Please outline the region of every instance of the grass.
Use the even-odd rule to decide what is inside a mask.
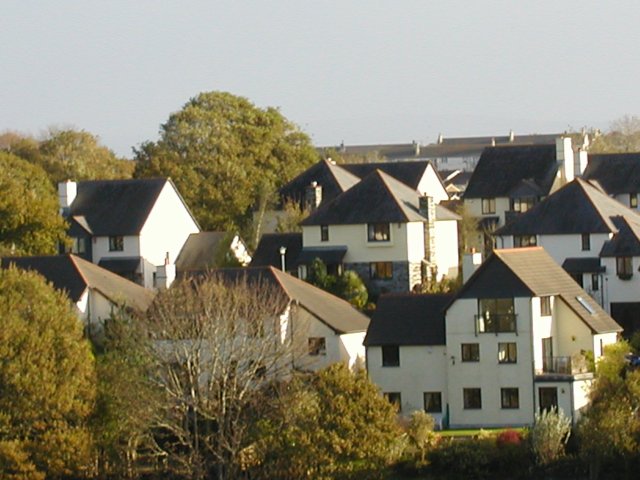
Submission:
[[[439,436],[444,437],[471,437],[476,436],[481,434],[481,432],[488,433],[496,434],[506,430],[514,430],[522,433],[525,429],[521,427],[516,428],[498,428],[476,429],[467,429],[445,430],[436,432]]]

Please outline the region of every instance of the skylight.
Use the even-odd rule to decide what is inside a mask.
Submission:
[[[593,307],[587,303],[586,299],[580,296],[576,296],[576,300],[586,309],[589,314],[594,315],[595,311]]]

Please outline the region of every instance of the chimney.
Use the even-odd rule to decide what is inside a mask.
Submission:
[[[420,154],[420,144],[414,140],[412,143],[414,150],[414,155],[417,156]]]
[[[584,147],[580,147],[573,154],[574,158],[573,159],[574,163],[573,167],[574,171],[574,175],[577,177],[581,177],[587,165],[588,161],[588,156],[587,151]]]
[[[556,158],[558,165],[558,169],[563,184],[571,182],[574,178],[574,158],[571,139],[570,137],[558,137],[556,140]]]
[[[509,135],[509,141],[510,143],[514,142],[515,138],[515,134],[513,130],[510,130]]]
[[[444,138],[442,134],[441,133],[438,135],[437,144],[442,144],[444,140]]]
[[[426,219],[423,224],[424,230],[424,257],[426,270],[426,278],[430,281],[436,266],[435,254],[436,250],[435,243],[435,230],[436,210],[433,197],[424,195],[419,197],[419,211]]]
[[[305,192],[305,205],[309,207],[311,210],[315,210],[319,206],[322,201],[322,186],[315,181],[312,181],[310,185],[306,187]]]
[[[70,206],[73,202],[76,197],[77,193],[77,183],[67,180],[66,182],[62,182],[58,184],[58,195],[61,212],[68,212]]]
[[[176,278],[176,268],[175,264],[166,263],[156,267],[155,277],[154,281],[155,283],[154,287],[158,290],[165,290],[170,287],[170,286]]]
[[[463,276],[463,284],[466,283],[471,276],[477,269],[481,265],[482,261],[482,253],[476,252],[474,248],[470,253],[465,253],[463,256],[462,274]]]

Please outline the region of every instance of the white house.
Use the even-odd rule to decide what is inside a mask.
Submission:
[[[540,246],[516,249],[496,250],[474,273],[444,309],[442,326],[441,299],[404,298],[404,307],[396,299],[373,319],[367,339],[367,363],[372,379],[402,404],[402,412],[408,414],[414,409],[431,409],[443,424],[454,428],[497,427],[532,425],[536,411],[552,407],[560,408],[575,421],[586,404],[588,392],[593,376],[587,369],[586,356],[592,356],[597,361],[606,345],[614,343],[622,329]],[[415,311],[422,309],[422,317]]]
[[[637,271],[640,264],[640,215],[609,196],[596,185],[581,179],[575,179],[527,212],[495,232],[497,246],[501,248],[535,245],[541,246],[607,311],[624,327],[625,335],[630,335],[640,328],[640,303],[638,299],[640,288],[640,276]]]
[[[199,227],[170,178],[154,179],[106,180],[60,183],[58,188],[61,211],[71,224],[69,233],[73,240],[72,253],[149,288],[167,287],[175,276],[175,261],[189,235],[200,231]]]
[[[102,336],[104,324],[116,310],[123,309],[143,313],[149,308],[154,297],[153,292],[77,256],[69,254],[53,256],[17,257],[0,259],[0,264],[4,269],[11,265],[26,270],[33,270],[45,277],[56,289],[63,291],[68,295],[85,327],[88,337],[98,341]]]
[[[432,196],[425,196],[380,170],[375,170],[357,184],[327,203],[323,204],[301,223],[303,232],[303,248],[298,260],[301,278],[305,276],[305,269],[316,257],[322,260],[331,268],[338,270],[344,267],[356,271],[374,294],[395,291],[400,292],[409,291],[425,277],[436,275],[439,279],[445,276],[456,278],[458,271],[458,249],[457,222],[460,217],[435,202]]]
[[[294,345],[303,345],[302,351],[297,350],[293,363],[294,368],[315,371],[337,362],[342,362],[352,367],[358,362],[364,362],[365,356],[363,341],[370,319],[345,301],[293,276],[273,267],[249,267],[214,270],[210,273],[225,281],[232,282],[246,281],[249,285],[273,288],[275,294],[283,295],[287,305],[280,317],[281,336],[290,338]]]
[[[442,426],[446,412],[447,377],[445,373],[448,361],[446,343],[444,309],[453,298],[451,294],[432,295],[414,294],[388,294],[380,297],[364,341],[367,357],[367,370],[370,377],[388,399],[398,405],[400,413],[409,413],[416,410],[424,410],[434,417],[438,424]]]
[[[488,147],[484,150],[467,186],[463,197],[465,207],[471,215],[479,220],[479,224],[484,233],[482,238],[477,241],[476,247],[487,255],[493,247],[491,233],[496,229],[510,222],[512,218],[530,209],[548,195],[564,184],[573,180],[575,174],[581,173],[582,164],[578,157],[575,161],[570,138],[558,138],[555,144],[541,145]]]

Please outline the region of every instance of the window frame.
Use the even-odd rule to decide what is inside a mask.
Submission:
[[[498,342],[498,364],[513,364],[517,363],[517,342]],[[500,355],[504,353],[502,356],[502,359]]]
[[[117,235],[113,236],[109,236],[109,251],[112,252],[120,251],[124,251],[124,237],[120,235]]]
[[[495,214],[496,212],[496,198],[494,197],[483,197],[485,198],[481,198],[481,210],[482,214]]]
[[[537,246],[537,235],[513,235],[513,242],[514,248],[521,248],[533,246]]]
[[[482,401],[481,388],[463,388],[463,409],[468,410],[478,410],[482,409]]]
[[[395,392],[383,392],[383,395],[386,400],[390,403],[396,407],[396,412],[401,412],[402,406],[402,397],[401,392],[393,391]]]
[[[620,256],[616,258],[616,273],[619,278],[626,280],[631,278],[633,274],[633,260],[631,256]]]
[[[591,276],[591,290],[595,292],[600,290],[600,278],[599,274],[595,273],[594,272]]]
[[[327,356],[326,341],[326,337],[308,337],[308,356]]]
[[[516,197],[511,199],[511,210],[517,212],[521,213],[525,213],[536,205],[536,199],[533,197]],[[522,208],[524,205],[524,211]]]
[[[591,249],[590,234],[588,233],[582,233],[581,236],[581,247],[582,251],[590,251]]]
[[[382,345],[381,348],[381,361],[382,367],[400,367],[400,349],[398,345]]]
[[[540,297],[540,315],[543,316],[552,316],[551,296],[544,296]]]
[[[519,409],[519,389],[516,387],[506,387],[500,389],[501,405],[501,409]]]
[[[513,297],[509,298],[478,298],[476,322],[476,333],[491,333],[495,334],[502,333],[517,333],[517,315],[515,311],[515,302]],[[500,304],[508,302],[507,311],[503,313],[504,305],[500,306]],[[492,306],[491,309],[484,308],[483,305]],[[504,327],[508,324],[508,328]]]
[[[430,392],[423,392],[423,408],[426,413],[442,413],[442,393],[438,391],[432,391]],[[431,401],[427,402],[427,398],[433,399]]]
[[[370,279],[377,280],[393,280],[393,262],[370,262],[369,267]]]
[[[479,343],[461,343],[461,362],[468,363],[474,363],[480,361],[480,352]]]
[[[328,242],[329,240],[329,225],[323,224],[325,225],[320,225],[320,241],[323,242]]]
[[[389,243],[391,240],[391,224],[387,222],[381,222],[377,223],[367,223],[367,241],[370,243]],[[382,238],[377,238],[379,236]]]
[[[638,194],[637,192],[635,193],[629,193],[629,206],[634,209],[638,208]]]

